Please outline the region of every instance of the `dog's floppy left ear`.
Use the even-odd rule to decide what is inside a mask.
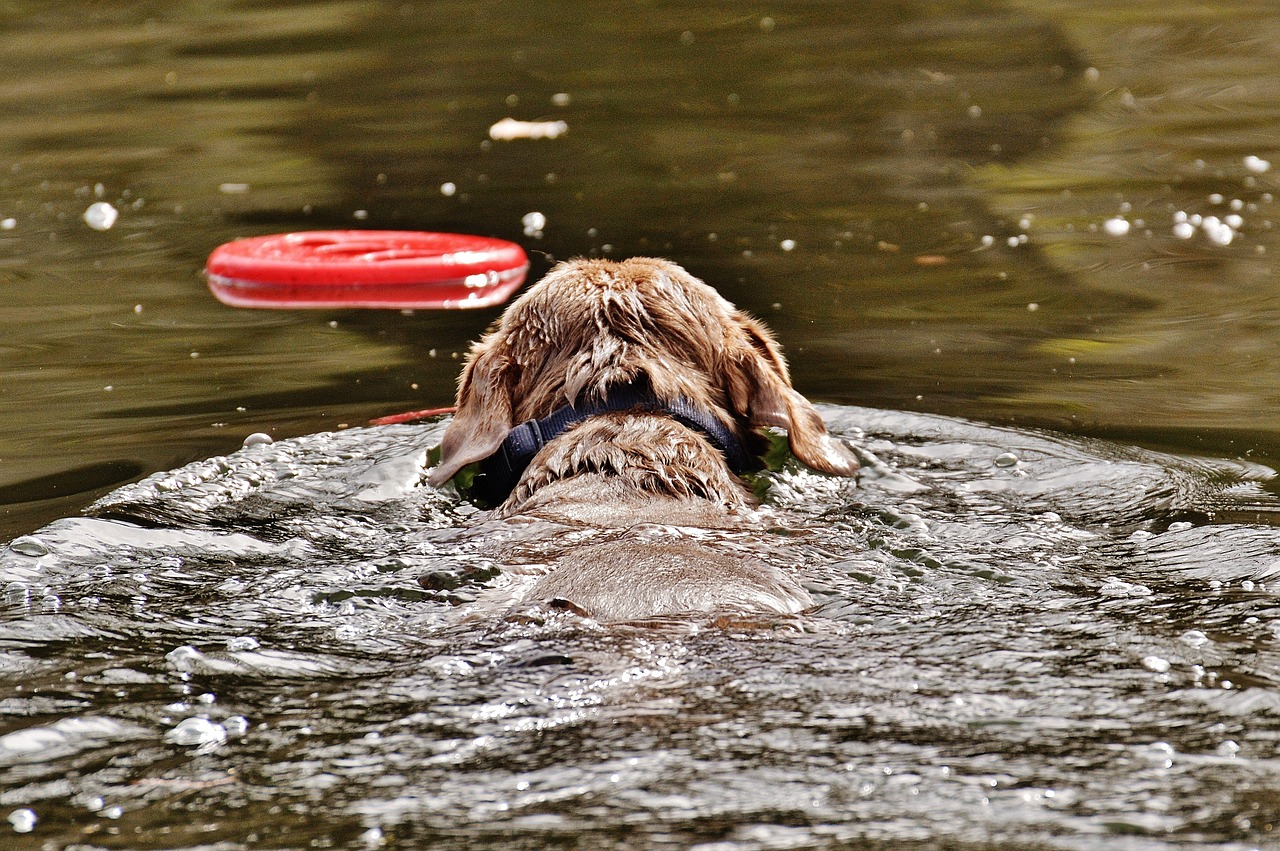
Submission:
[[[754,427],[771,426],[782,428],[787,432],[790,449],[797,458],[812,469],[837,476],[853,476],[860,467],[856,457],[846,445],[829,434],[819,413],[809,401],[791,387],[786,365],[778,348],[763,325],[745,316],[740,316],[741,326],[750,344],[731,354],[732,362],[729,372],[729,393],[736,411]]]
[[[440,462],[429,474],[427,483],[437,488],[450,480],[462,467],[490,456],[497,450],[513,426],[512,383],[511,368],[494,346],[481,346],[476,349],[461,375],[457,400],[457,411],[441,442]]]

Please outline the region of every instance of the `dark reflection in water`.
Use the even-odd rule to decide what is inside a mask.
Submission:
[[[8,4],[0,31],[0,538],[7,539],[0,672],[21,691],[0,699],[0,768],[8,813],[31,805],[40,821],[28,841],[131,847],[498,842],[774,848],[836,844],[1154,848],[1215,842],[1265,843],[1274,823],[1275,608],[1267,584],[1280,555],[1266,468],[1280,462],[1273,415],[1280,383],[1280,301],[1274,283],[1280,13],[1270,2],[801,3],[770,9],[734,4],[222,2]],[[465,555],[443,553],[466,508],[415,488],[385,500],[359,500],[364,460],[416,451],[432,430],[369,432],[276,445],[272,458],[303,473],[291,486],[232,452],[250,431],[299,436],[450,401],[460,353],[497,313],[249,312],[219,306],[199,275],[209,250],[238,235],[330,226],[455,230],[514,238],[532,252],[537,276],[557,257],[659,253],[685,265],[776,328],[806,395],[865,408],[830,410],[839,427],[932,488],[921,496],[871,476],[855,491],[809,476],[776,483],[820,610],[769,634],[683,624],[607,632],[558,614],[539,624],[455,621],[456,608],[415,583],[424,565],[449,573]],[[876,410],[914,410],[1058,429],[1237,462],[1204,462]],[[25,535],[130,478],[191,463],[166,492],[113,496],[100,513]],[[558,140],[492,141],[487,129],[503,117],[565,121]],[[97,200],[120,210],[115,227],[95,232],[81,216]],[[988,464],[1002,450],[1020,452],[1022,467]],[[542,233],[524,232],[529,212],[546,216]]]
[[[301,433],[449,400],[457,353],[495,314],[266,314],[222,308],[206,293],[198,273],[210,248],[236,235],[323,226],[384,226],[466,231],[515,238],[535,253],[535,275],[556,256],[651,253],[674,257],[771,323],[787,345],[802,389],[825,399],[1110,432],[1175,448],[1273,459],[1276,303],[1270,276],[1272,173],[1249,168],[1268,157],[1279,94],[1272,72],[1276,13],[1267,3],[1171,9],[1165,4],[813,4],[778,10],[682,3],[579,5],[327,3],[25,6],[10,17],[0,57],[6,79],[0,235],[5,421],[0,437],[0,483],[22,482],[127,456],[154,470],[233,448],[249,430]],[[502,118],[565,120],[569,132],[557,140],[494,142],[487,129]],[[1175,235],[1177,214],[1242,218],[1229,246]],[[19,534],[67,508],[38,502],[5,508],[5,527]],[[99,196],[122,211],[111,231],[92,232],[80,216]],[[541,236],[524,235],[521,217],[536,210],[548,219]],[[1131,229],[1111,237],[1104,223],[1122,215]]]

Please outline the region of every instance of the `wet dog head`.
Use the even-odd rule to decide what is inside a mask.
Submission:
[[[515,424],[546,416],[562,406],[603,401],[611,388],[644,382],[661,401],[688,400],[742,436],[765,425],[785,429],[792,453],[811,469],[848,477],[858,469],[856,458],[846,446],[829,435],[816,409],[792,388],[783,356],[768,330],[676,264],[661,259],[635,258],[623,261],[577,260],[560,264],[508,308],[496,326],[473,346],[460,379],[457,414],[443,437],[440,463],[430,474],[431,485],[443,485],[464,466],[493,455]]]

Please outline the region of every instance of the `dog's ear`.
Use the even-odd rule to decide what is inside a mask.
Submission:
[[[496,451],[513,426],[512,390],[514,382],[512,368],[496,347],[482,344],[475,349],[460,378],[456,413],[442,438],[439,464],[429,474],[428,483],[436,488],[450,480],[462,467],[490,456]]]
[[[744,417],[752,427],[774,426],[786,430],[791,452],[801,461],[814,470],[838,476],[853,476],[859,467],[856,456],[846,445],[829,434],[819,413],[810,402],[792,388],[786,366],[778,346],[763,325],[742,315],[740,321],[748,343],[730,354],[732,362],[728,371],[729,395],[738,415]]]

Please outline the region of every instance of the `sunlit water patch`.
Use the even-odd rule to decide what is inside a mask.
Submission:
[[[1087,848],[1192,846],[1204,841],[1262,842],[1280,814],[1270,791],[1280,779],[1279,611],[1271,587],[1280,564],[1270,470],[1249,464],[1167,456],[1104,443],[861,408],[824,408],[832,429],[857,443],[866,463],[858,483],[790,469],[774,474],[764,535],[723,541],[795,570],[817,602],[802,616],[765,622],[683,619],[609,627],[553,608],[508,615],[484,601],[539,559],[537,547],[516,537],[511,564],[494,557],[491,522],[452,494],[422,485],[427,450],[442,436],[441,424],[360,429],[250,446],[121,488],[88,511],[11,542],[1,556],[0,670],[13,688],[0,702],[0,768],[11,827],[32,841],[135,848],[417,844],[486,847],[493,843],[748,848],[824,845]],[[546,546],[572,547],[592,530],[579,530]]]

